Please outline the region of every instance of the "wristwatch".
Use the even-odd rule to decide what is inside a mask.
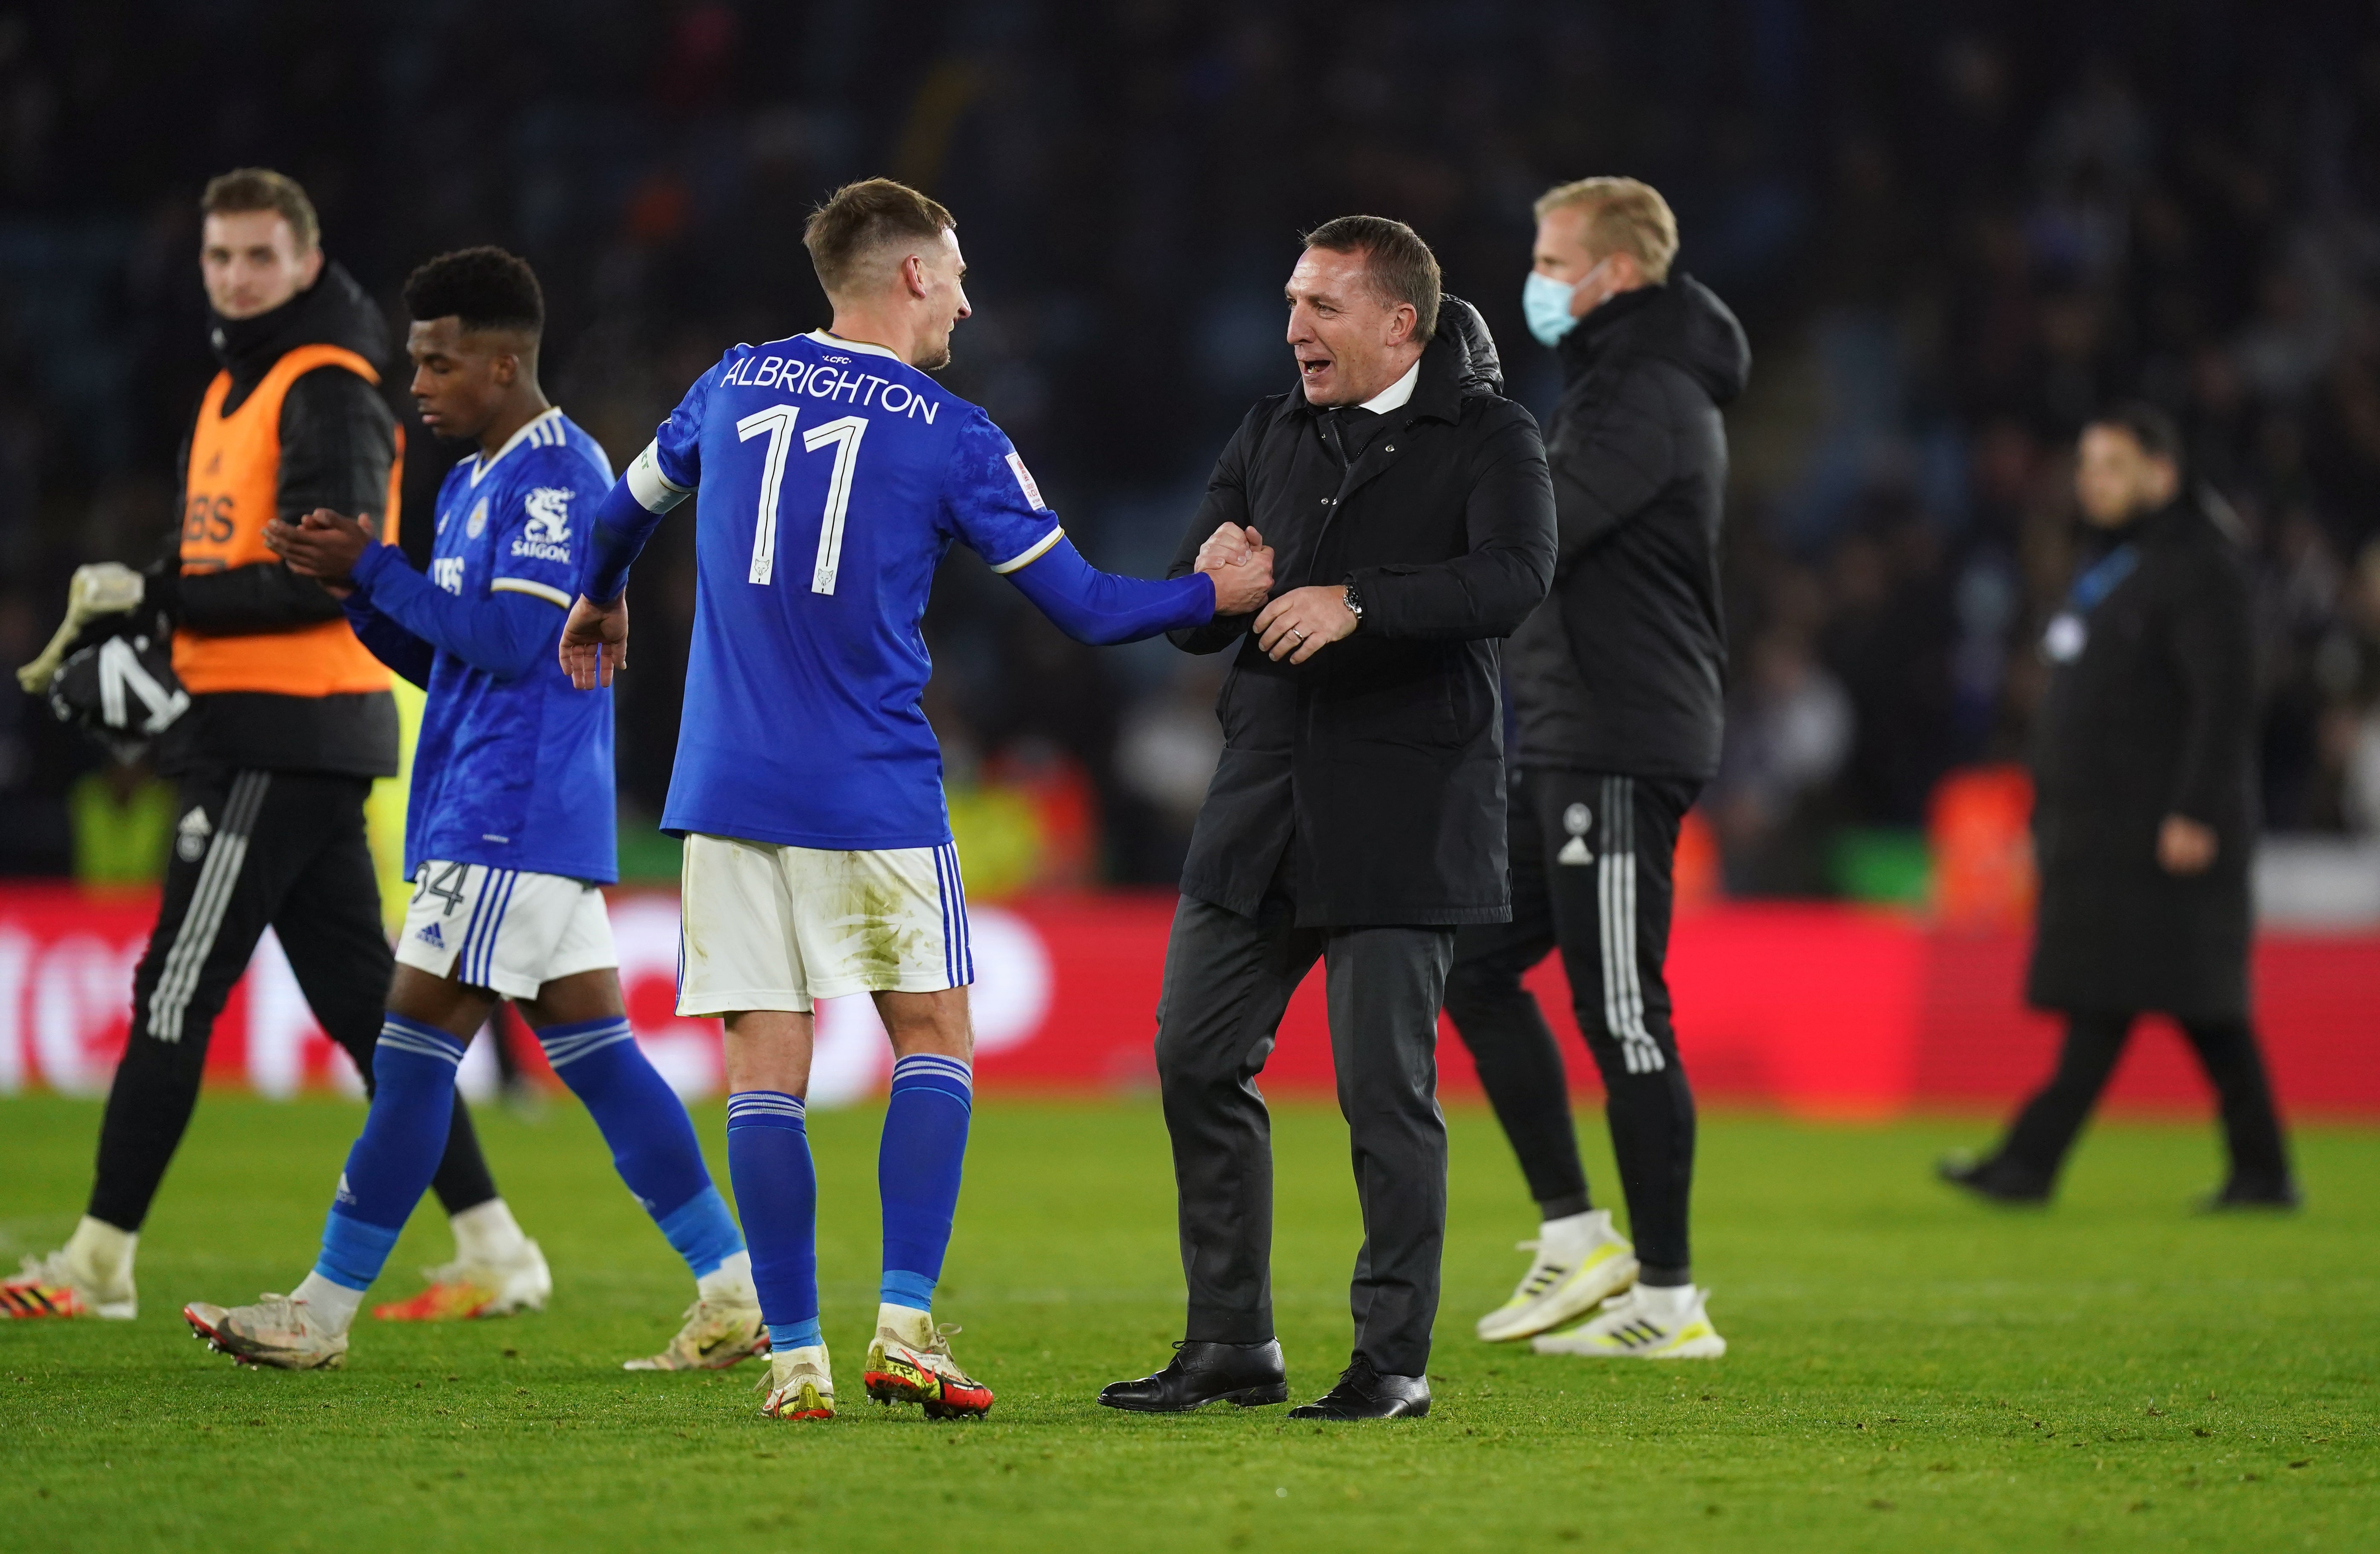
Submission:
[[[1358,629],[1362,625],[1365,612],[1364,606],[1354,582],[1350,579],[1344,585],[1343,603],[1354,618]]]

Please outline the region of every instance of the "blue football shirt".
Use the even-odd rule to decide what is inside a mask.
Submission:
[[[505,591],[527,594],[553,605],[550,643],[528,674],[504,681],[441,649],[434,657],[413,766],[406,847],[407,874],[430,858],[610,882],[617,879],[612,693],[576,691],[558,663],[558,639],[577,591],[592,511],[613,481],[603,448],[556,408],[528,423],[494,455],[468,457],[448,473],[437,499],[430,581],[450,593],[480,601]]]
[[[759,346],[737,345],[697,382],[658,432],[651,455],[662,482],[697,492],[697,605],[677,759],[662,821],[664,829],[822,849],[884,850],[938,846],[951,840],[938,744],[919,704],[932,667],[920,627],[936,566],[954,539],[1005,573],[1041,556],[1063,533],[1010,442],[985,414],[885,349],[815,333]]]

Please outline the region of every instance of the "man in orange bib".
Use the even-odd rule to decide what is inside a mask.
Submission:
[[[172,661],[191,704],[159,741],[160,768],[178,781],[178,822],[159,917],[135,977],[132,1033],[107,1100],[90,1207],[67,1244],[0,1286],[0,1317],[134,1316],[133,1256],[140,1228],[195,1105],[212,1023],[267,926],[275,930],[312,1013],[358,1065],[368,1087],[392,965],[362,810],[372,779],[398,771],[398,722],[387,671],[357,641],[335,599],[285,567],[263,542],[265,525],[321,508],[370,515],[393,540],[397,527],[402,435],[377,386],[388,334],[379,309],[343,269],[324,261],[315,211],[297,182],[269,170],[241,169],[214,179],[204,191],[201,265],[219,371],[205,394],[183,453],[182,522],[163,563],[144,577],[141,609],[164,612],[176,625]],[[541,1305],[550,1287],[542,1259],[498,1197],[459,1100],[434,1188],[455,1225],[458,1261],[407,1315],[480,1315]]]

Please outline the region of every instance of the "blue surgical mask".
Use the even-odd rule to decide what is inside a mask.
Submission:
[[[1571,310],[1576,289],[1539,272],[1531,271],[1524,283],[1522,298],[1525,321],[1530,333],[1543,345],[1553,347],[1580,322]]]

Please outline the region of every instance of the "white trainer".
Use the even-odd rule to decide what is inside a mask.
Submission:
[[[437,1321],[502,1317],[524,1311],[542,1311],[552,1290],[551,1272],[536,1241],[522,1239],[513,1256],[502,1260],[458,1260],[422,1270],[429,1286],[407,1301],[374,1305],[373,1316],[381,1320]]]
[[[1488,1342],[1515,1341],[1546,1331],[1594,1309],[1606,1299],[1629,1288],[1640,1269],[1631,1244],[1612,1228],[1609,1209],[1588,1212],[1548,1224],[1538,1239],[1519,1243],[1516,1249],[1535,1251],[1533,1263],[1506,1303],[1477,1320],[1476,1334]]]
[[[128,1268],[123,1276],[111,1281],[83,1265],[64,1247],[39,1258],[25,1257],[18,1275],[0,1282],[0,1318],[86,1317],[128,1320],[137,1317],[137,1293]]]
[[[1649,1359],[1718,1358],[1727,1352],[1727,1342],[1716,1330],[1705,1310],[1709,1291],[1694,1287],[1682,1302],[1666,1292],[1652,1292],[1640,1285],[1604,1303],[1593,1316],[1571,1329],[1536,1337],[1531,1347],[1538,1354]]]
[[[804,1346],[771,1355],[769,1370],[755,1389],[767,1393],[760,1411],[769,1417],[792,1421],[824,1420],[834,1416],[833,1390],[828,1350],[823,1344]]]
[[[746,1290],[735,1297],[717,1299],[700,1298],[684,1312],[684,1325],[662,1354],[624,1362],[624,1368],[632,1371],[674,1371],[728,1368],[751,1356],[768,1354],[771,1345],[756,1295]]]
[[[349,1342],[344,1334],[329,1334],[316,1326],[307,1302],[278,1293],[264,1293],[255,1305],[228,1308],[206,1303],[192,1303],[182,1309],[185,1320],[214,1351],[231,1355],[237,1363],[294,1370],[334,1369],[344,1366]]]

